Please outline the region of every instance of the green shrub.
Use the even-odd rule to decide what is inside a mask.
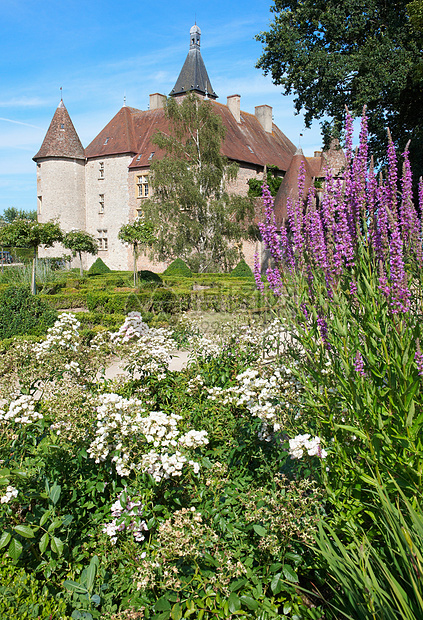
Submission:
[[[65,601],[56,601],[48,592],[47,588],[43,583],[25,572],[24,568],[18,568],[10,562],[3,560],[0,566],[0,619],[9,620],[46,619],[57,620],[66,620],[66,605]]]
[[[57,312],[51,307],[37,296],[31,295],[29,288],[23,286],[19,287],[10,287],[0,294],[0,338],[3,339],[24,334],[39,335],[43,334],[47,331],[48,327],[52,326],[57,318]]]
[[[241,277],[252,278],[254,277],[253,273],[251,269],[245,261],[243,258],[230,273],[229,275],[232,277]]]
[[[102,275],[106,273],[111,273],[111,269],[105,264],[101,258],[97,258],[95,262],[93,264],[88,271],[88,276]]]
[[[186,264],[183,260],[178,258],[171,263],[164,272],[163,275],[168,276],[191,277],[193,275],[191,270]]]
[[[140,281],[145,282],[149,282],[162,283],[162,279],[159,274],[153,272],[148,270],[142,270],[138,272],[138,277]]]

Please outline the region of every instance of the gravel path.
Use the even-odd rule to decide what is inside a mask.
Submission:
[[[172,359],[169,365],[169,370],[174,371],[179,371],[183,369],[187,366],[189,354],[189,351],[182,351],[178,350],[172,353]],[[110,380],[115,378],[119,375],[126,375],[128,374],[123,368],[124,363],[120,360],[116,359],[112,364],[110,364],[106,370],[105,377]]]

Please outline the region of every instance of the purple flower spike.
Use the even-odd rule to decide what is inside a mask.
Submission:
[[[319,315],[317,319],[317,323],[319,330],[321,338],[321,340],[325,347],[329,350],[331,349],[331,346],[328,340],[328,329],[326,320],[323,316]]]
[[[420,346],[419,341],[417,338],[416,347],[415,360],[418,370],[418,372],[419,376],[423,376],[423,355],[420,349]]]
[[[364,361],[362,356],[360,352],[358,351],[357,350],[356,356],[354,360],[354,370],[363,377],[367,376],[364,370]]]

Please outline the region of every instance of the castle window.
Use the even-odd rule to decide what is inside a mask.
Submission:
[[[37,199],[38,212],[39,214],[41,213],[42,205],[42,196],[38,196]]]
[[[99,214],[104,214],[104,194],[99,194]]]
[[[108,250],[108,244],[107,229],[97,229],[97,234],[98,232],[97,239],[98,247],[99,251],[104,250],[102,251]]]
[[[104,179],[104,162],[99,162],[99,179]]]
[[[148,197],[149,195],[148,173],[143,175],[138,175],[137,178],[137,197],[140,198]]]

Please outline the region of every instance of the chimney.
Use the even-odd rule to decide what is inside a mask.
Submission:
[[[260,123],[265,131],[272,134],[272,128],[273,124],[272,117],[272,107],[267,105],[255,106],[255,115],[257,119]]]
[[[149,99],[149,109],[152,110],[163,108],[166,101],[166,96],[158,93],[154,93],[156,94],[150,94]]]
[[[240,112],[240,95],[236,94],[227,97],[227,106],[231,112],[237,123],[241,123]]]

